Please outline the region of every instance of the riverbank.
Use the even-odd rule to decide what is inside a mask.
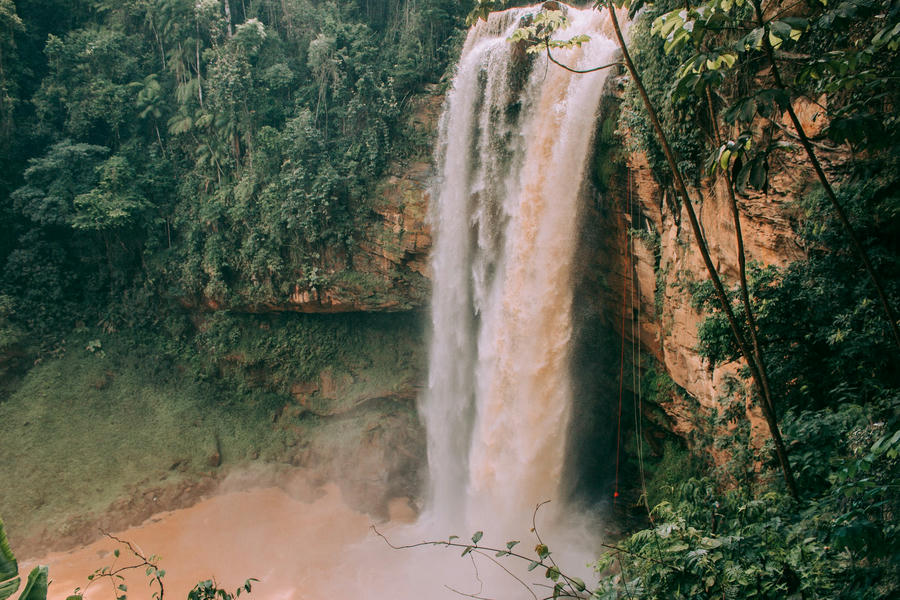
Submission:
[[[232,591],[252,577],[260,580],[254,586],[253,597],[260,599],[323,597],[325,590],[339,588],[339,583],[322,577],[323,573],[334,571],[344,551],[368,537],[372,518],[347,506],[336,484],[316,485],[308,472],[300,469],[251,468],[234,472],[219,483],[214,494],[186,508],[159,513],[137,526],[113,532],[114,536],[129,543],[146,557],[158,555],[154,561],[166,572],[163,581],[166,597],[183,598],[198,581],[214,578],[219,586]],[[104,537],[68,552],[58,552],[27,561],[26,569],[37,563],[49,566],[52,583],[47,598],[63,600],[76,588],[84,589],[87,600],[109,598],[109,583],[104,581],[89,582],[88,575],[108,565],[115,569],[141,562],[125,544]],[[150,582],[143,569],[125,571],[125,583],[140,598]],[[396,499],[389,517],[394,524],[406,522],[415,517],[404,499]]]
[[[112,532],[142,523],[153,514],[191,506],[212,493],[237,472],[273,473],[302,467],[316,483],[339,478],[342,492],[354,510],[384,518],[390,497],[418,495],[423,440],[414,406],[420,371],[418,318],[414,315],[344,316],[323,317],[302,315],[236,317],[223,314],[196,324],[183,337],[88,330],[71,333],[55,355],[46,355],[29,370],[15,390],[0,403],[0,480],[15,483],[0,487],[0,509],[13,547],[21,558],[88,544],[99,537],[99,527]]]

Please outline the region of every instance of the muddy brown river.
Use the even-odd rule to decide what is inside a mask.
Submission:
[[[160,568],[164,569],[165,598],[184,598],[197,581],[214,578],[221,587],[233,591],[249,577],[257,578],[251,597],[263,600],[322,598],[343,587],[353,574],[341,573],[342,556],[356,545],[373,537],[370,518],[345,506],[335,485],[329,485],[317,490],[304,493],[310,498],[299,499],[278,488],[273,487],[226,493],[206,499],[189,508],[159,514],[141,525],[113,534],[131,543],[145,555],[158,554]],[[105,538],[75,551],[51,554],[23,565],[27,570],[37,563],[50,567],[50,600],[64,600],[77,586],[86,591],[85,598],[92,600],[115,598],[109,578],[89,584],[87,577],[95,570],[109,565],[114,569],[138,562],[124,546]],[[149,598],[156,587],[150,588],[144,568],[127,571],[128,598]],[[399,502],[394,512],[395,521],[405,520],[412,515]],[[112,552],[121,549],[117,559]]]

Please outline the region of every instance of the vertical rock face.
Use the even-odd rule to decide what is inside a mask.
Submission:
[[[630,154],[611,179],[607,193],[598,195],[591,209],[592,227],[605,233],[586,244],[595,249],[585,269],[578,298],[591,305],[591,311],[601,316],[606,326],[618,335],[623,334],[628,346],[635,340],[645,352],[651,354],[677,385],[681,387],[707,411],[714,411],[724,391],[726,378],[736,373],[737,363],[712,366],[698,354],[698,327],[704,317],[691,305],[691,285],[709,279],[681,202],[659,184],[643,154]],[[808,191],[812,178],[802,155],[782,156],[780,164],[771,164],[768,193],[754,193],[738,198],[746,259],[765,265],[783,266],[805,256],[794,233],[795,216],[794,201]],[[724,182],[704,182],[700,188],[690,190],[711,256],[726,286],[737,285],[738,263],[734,223]],[[682,435],[692,428],[689,408],[673,401],[663,406],[670,418],[668,428]],[[797,111],[806,116],[810,130],[822,127],[822,117],[813,106],[799,106]]]
[[[644,156],[632,155],[628,160],[629,177],[626,195],[631,197],[636,209],[625,217],[625,225],[634,230],[647,231],[650,235],[633,239],[632,277],[640,303],[637,328],[642,346],[654,354],[675,382],[704,406],[714,407],[725,377],[734,374],[735,365],[729,364],[713,368],[698,355],[698,327],[703,317],[691,304],[690,284],[709,279],[688,224],[684,206],[673,211],[673,203],[660,188],[651,174]],[[758,195],[740,200],[741,222],[747,260],[781,266],[802,256],[802,250],[795,244],[787,204],[791,197],[790,190],[778,189],[777,181],[768,196]],[[693,191],[698,200],[697,212],[713,260],[726,285],[733,285],[738,279],[738,264],[735,231],[725,183]],[[653,231],[658,237],[658,251],[652,247]]]
[[[428,257],[432,242],[431,228],[428,219],[430,199],[429,189],[434,175],[432,162],[421,157],[417,159],[394,164],[389,175],[378,186],[371,204],[371,218],[359,236],[355,246],[348,277],[338,277],[334,286],[335,293],[345,298],[359,310],[403,310],[425,306],[430,292]],[[430,93],[409,100],[409,128],[423,139],[433,141],[437,135],[437,126],[444,97],[432,89]],[[432,148],[429,142],[427,152]]]

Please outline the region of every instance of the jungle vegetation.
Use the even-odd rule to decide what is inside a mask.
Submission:
[[[205,333],[195,330],[180,300],[213,299],[223,307],[242,306],[324,283],[348,262],[375,183],[394,163],[429,153],[428,142],[409,133],[404,117],[412,97],[446,81],[470,11],[502,8],[501,1],[387,0],[316,2],[309,0],[0,0],[0,296],[0,406],[15,390],[16,374],[66,352],[66,336],[92,357],[104,350],[94,332],[128,331],[146,353],[189,367],[186,377],[206,386],[221,374],[208,359],[228,356],[228,344],[247,345],[249,356],[282,368],[288,342],[240,326],[244,316],[219,316]],[[700,329],[700,350],[711,363],[742,360],[746,368],[716,414],[697,413],[695,435],[648,461],[646,486],[635,476],[633,509],[643,522],[599,559],[602,587],[557,586],[566,569],[546,569],[554,594],[613,598],[883,598],[899,593],[898,495],[900,373],[893,312],[900,303],[900,162],[898,121],[900,4],[897,0],[708,0],[629,2],[632,22],[628,43],[634,69],[626,75],[619,125],[634,150],[644,151],[662,185],[686,188],[678,202],[695,202],[698,186],[723,177],[738,209],[744,194],[765,193],[773,173],[826,156],[824,178],[794,201],[794,226],[806,258],[782,268],[747,264],[741,281],[695,281],[694,304],[707,315]],[[800,98],[822,105],[829,124],[809,145],[790,126],[790,108]],[[748,400],[769,410],[783,439],[788,469],[776,459],[770,441],[752,436],[745,414]],[[311,328],[289,331],[303,339],[315,362],[330,360],[330,349],[309,341]],[[647,104],[656,110],[661,130],[671,143],[672,162],[650,124]],[[659,375],[658,401],[678,392]],[[712,464],[708,448],[723,450],[730,460]],[[642,77],[648,103],[635,87],[635,73]],[[239,391],[246,374],[229,371]]]
[[[295,286],[320,286],[349,263],[354,237],[367,216],[373,184],[391,164],[431,152],[428,144],[405,127],[410,98],[441,79],[456,51],[465,11],[452,0],[363,0],[344,2],[258,0],[1,1],[0,6],[0,211],[0,349],[18,343],[52,345],[55,332],[72,328],[78,321],[115,328],[154,321],[172,300],[209,298],[224,308],[289,295]]]

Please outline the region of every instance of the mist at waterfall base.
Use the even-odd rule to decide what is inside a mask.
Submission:
[[[496,13],[469,32],[445,106],[436,158],[438,174],[433,191],[432,220],[436,238],[432,251],[433,293],[428,385],[418,404],[427,431],[429,480],[422,513],[409,524],[400,515],[378,528],[396,545],[458,536],[466,542],[474,531],[485,531],[480,544],[503,548],[509,540],[521,540],[517,550],[531,557],[536,540],[530,529],[536,504],[552,499],[538,514],[537,529],[567,572],[591,580],[589,562],[598,556],[597,524],[565,502],[566,450],[572,407],[573,286],[585,172],[607,70],[578,75],[549,64],[543,54],[529,55],[507,41],[522,17],[541,8],[529,7]],[[234,589],[247,577],[261,578],[251,597],[266,599],[297,598],[459,598],[461,593],[501,599],[531,597],[521,582],[546,584],[542,570],[526,571],[527,563],[508,557],[497,560],[519,580],[490,559],[435,545],[394,551],[369,530],[369,518],[344,506],[335,487],[314,493],[292,494],[284,487],[229,491],[188,509],[160,515],[120,536],[137,541],[149,553],[161,554],[170,582],[165,597],[184,597],[192,582],[215,575],[219,584]],[[588,34],[592,41],[580,48],[553,51],[556,59],[580,70],[611,62],[616,49],[607,32],[607,16],[599,11],[568,9],[570,25],[559,37]],[[73,554],[48,556],[52,576],[51,597],[64,598],[93,569],[103,565],[108,539]],[[137,579],[129,597],[150,597],[145,581]],[[108,598],[110,590],[95,586],[91,598]]]

